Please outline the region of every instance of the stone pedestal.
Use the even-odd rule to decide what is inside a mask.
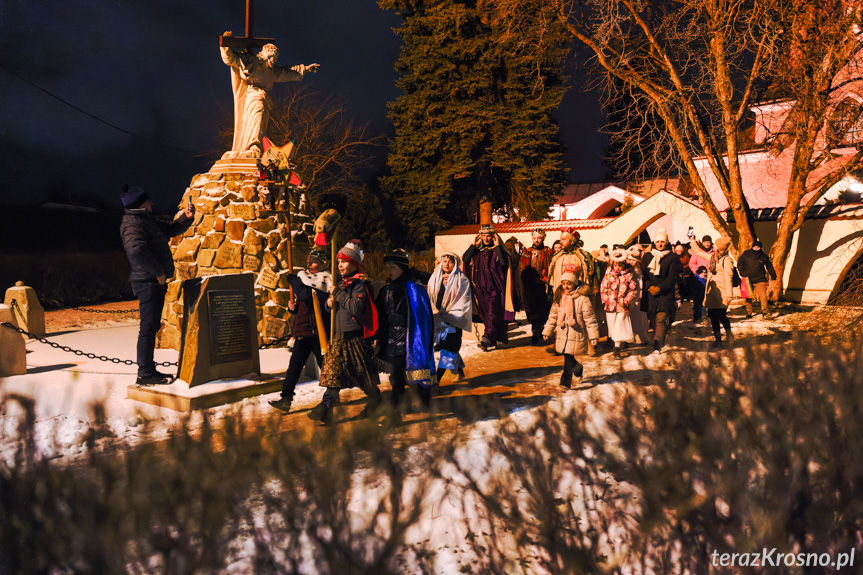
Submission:
[[[26,346],[24,340],[18,332],[8,328],[6,326],[0,325],[0,377],[5,377],[26,374]],[[17,326],[19,326],[9,306],[4,304],[0,304],[0,324],[7,322]]]
[[[15,286],[10,288],[6,291],[4,304],[13,308],[12,302],[16,301],[18,309],[12,309],[12,312],[16,319],[18,326],[36,336],[44,336],[46,332],[45,325],[45,318],[44,309],[39,301],[33,288],[24,285],[19,281]]]
[[[313,224],[311,218],[294,213],[288,230],[288,211],[291,199],[283,200],[279,210],[268,210],[264,204],[267,187],[260,184],[257,175],[257,160],[238,158],[217,161],[208,173],[195,175],[178,208],[182,210],[190,200],[197,210],[193,225],[181,236],[170,240],[177,271],[169,283],[160,331],[157,337],[157,347],[179,350],[183,317],[182,283],[189,279],[247,272],[254,274],[255,306],[254,315],[259,343],[267,343],[289,335],[292,318],[286,306],[290,298],[286,276],[289,272],[288,253],[292,249],[294,269],[303,269],[310,247],[307,238]],[[289,233],[293,234],[295,241],[288,242]]]
[[[255,316],[254,274],[234,274],[187,280],[184,284],[184,310],[181,351],[178,373],[178,377],[191,387],[220,379],[235,378],[253,373],[260,374],[260,361]]]

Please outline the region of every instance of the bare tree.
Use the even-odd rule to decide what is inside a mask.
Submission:
[[[801,228],[807,211],[830,187],[861,164],[861,143],[848,143],[841,136],[859,116],[859,103],[833,121],[848,92],[861,84],[857,63],[860,53],[861,1],[855,0],[548,0],[571,35],[590,51],[595,68],[606,88],[607,103],[628,97],[636,103],[626,107],[634,115],[623,120],[625,146],[647,146],[654,155],[669,151],[679,170],[688,176],[714,228],[733,239],[736,251],[748,249],[755,239],[752,218],[741,172],[741,155],[753,146],[744,129],[752,122],[751,107],[766,99],[785,101],[789,110],[781,130],[769,140],[772,155],[790,154],[791,171],[785,208],[770,255],[780,280],[774,284],[774,296],[778,296],[794,232]],[[528,45],[541,45],[545,32],[540,29],[525,29],[517,17],[529,0],[489,0],[487,9]],[[727,220],[711,197],[708,177],[715,180],[730,208]],[[644,121],[659,122],[645,128]]]

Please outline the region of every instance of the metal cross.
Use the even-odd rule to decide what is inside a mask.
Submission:
[[[220,46],[249,51],[259,48],[268,43],[274,42],[273,38],[255,38],[253,34],[253,10],[254,0],[245,0],[246,8],[245,31],[245,37],[225,36],[220,36]]]

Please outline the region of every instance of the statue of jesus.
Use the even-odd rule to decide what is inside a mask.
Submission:
[[[234,98],[234,129],[232,149],[224,154],[223,158],[245,157],[250,158],[260,158],[262,153],[262,138],[267,127],[272,103],[270,93],[275,82],[299,81],[304,78],[305,73],[314,73],[320,64],[302,65],[287,67],[277,65],[278,49],[274,44],[265,44],[258,55],[245,51],[241,51],[226,47],[221,48],[222,61],[232,68],[232,86]],[[231,36],[233,32],[226,32],[224,36]]]

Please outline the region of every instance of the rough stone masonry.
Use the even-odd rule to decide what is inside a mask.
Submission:
[[[255,275],[256,315],[259,343],[267,343],[289,334],[291,317],[286,307],[290,299],[287,279],[289,242],[288,218],[285,210],[267,210],[263,202],[266,186],[260,185],[257,173],[257,161],[253,159],[219,160],[208,173],[195,175],[178,208],[183,209],[190,197],[197,210],[193,224],[184,235],[170,240],[176,267],[175,276],[169,281],[161,328],[157,337],[157,347],[180,350],[183,305],[182,282],[187,279],[214,275],[248,273]],[[293,262],[298,267],[302,267],[309,249],[307,235],[297,230],[309,230],[312,223],[308,216],[292,213],[293,241]]]

